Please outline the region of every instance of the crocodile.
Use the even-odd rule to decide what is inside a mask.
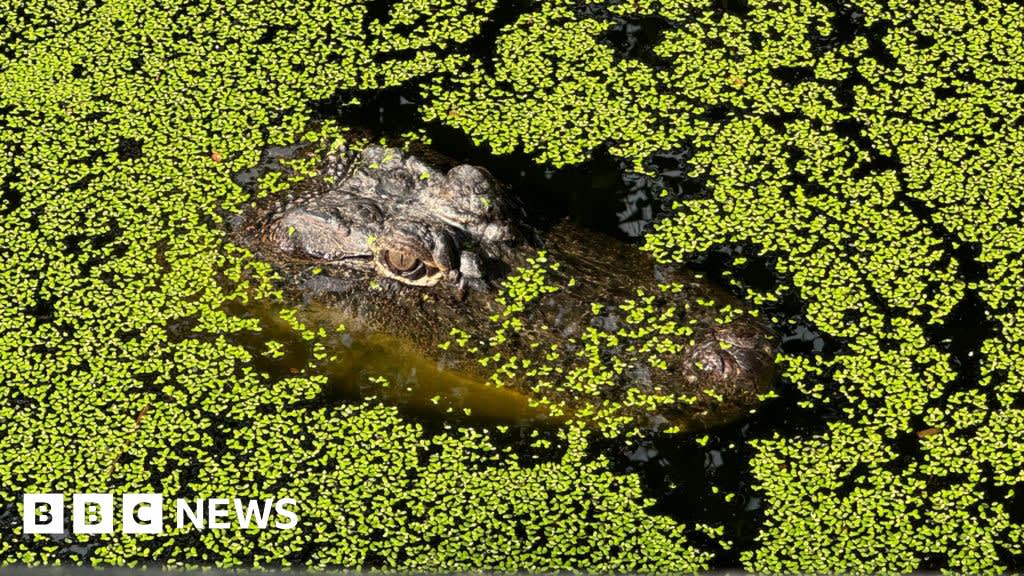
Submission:
[[[638,247],[565,220],[543,228],[531,225],[526,211],[505,186],[483,167],[457,162],[430,152],[346,141],[322,151],[312,175],[247,205],[231,227],[230,238],[273,266],[283,280],[287,303],[313,310],[324,323],[342,323],[352,333],[379,335],[386,344],[445,372],[523,398],[557,416],[567,415],[657,428],[693,431],[734,421],[752,412],[773,389],[777,341],[771,328],[733,294],[684,267],[661,265]]]

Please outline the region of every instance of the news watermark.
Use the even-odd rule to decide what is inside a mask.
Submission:
[[[126,534],[161,534],[165,527],[165,514],[173,510],[173,527],[179,529],[190,527],[200,530],[255,529],[293,529],[298,525],[297,502],[294,498],[266,499],[222,498],[176,499],[165,508],[165,500],[160,493],[124,493],[120,499],[120,514],[116,514],[114,494],[105,493],[77,493],[72,495],[70,513],[71,531],[76,534],[104,534],[115,532],[115,517],[120,516],[120,530]],[[65,518],[66,500],[63,493],[31,493],[23,495],[22,525],[24,534],[67,534]]]

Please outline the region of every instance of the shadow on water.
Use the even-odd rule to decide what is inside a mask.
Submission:
[[[670,166],[688,158],[688,151],[669,152],[648,162],[655,168],[667,164],[668,171],[654,178],[628,172],[629,162],[610,156],[605,146],[596,150],[589,161],[578,165],[556,168],[537,164],[531,156],[519,151],[504,155],[494,155],[486,147],[477,145],[461,131],[435,123],[424,123],[420,117],[418,89],[413,87],[358,94],[360,105],[344,106],[351,97],[350,93],[317,103],[315,109],[318,119],[335,119],[342,125],[355,127],[399,141],[399,135],[421,127],[430,138],[430,147],[455,161],[484,166],[525,205],[533,224],[543,229],[566,217],[580,225],[626,241],[637,241],[647,230],[661,209],[657,200],[662,189],[667,187],[679,197],[693,196],[703,191]]]

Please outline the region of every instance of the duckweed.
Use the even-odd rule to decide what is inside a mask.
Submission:
[[[451,338],[438,346],[446,352],[456,347],[479,357],[478,363],[489,370],[488,384],[498,387],[514,386],[531,398],[533,406],[545,406],[552,417],[566,416],[595,425],[607,435],[616,435],[628,429],[648,426],[666,413],[665,407],[680,403],[693,404],[698,398],[652,385],[642,389],[625,384],[631,371],[669,370],[668,359],[681,353],[692,340],[696,318],[681,315],[676,307],[656,301],[659,296],[637,288],[636,296],[612,306],[601,303],[590,303],[590,324],[583,326],[580,334],[550,345],[550,350],[536,360],[516,357],[513,343],[537,341],[537,333],[552,329],[542,323],[552,302],[543,295],[572,290],[577,286],[572,277],[560,272],[561,265],[541,250],[501,283],[501,288],[494,301],[503,309],[490,317],[490,325],[450,329]],[[725,321],[743,314],[743,310],[725,305],[715,320]],[[657,290],[666,294],[683,291],[683,285],[673,282],[660,285]],[[719,403],[726,399],[712,390],[704,390],[700,394]],[[698,305],[713,307],[715,302],[707,298]]]
[[[457,127],[499,154],[519,149],[555,166],[579,162],[600,146],[645,173],[653,152],[685,149],[688,176],[701,187],[661,197],[668,214],[645,238],[645,249],[664,262],[679,263],[716,246],[745,241],[770,256],[782,283],[759,291],[734,278],[735,288],[757,305],[796,295],[811,325],[844,343],[834,355],[782,352],[779,361],[803,408],[836,410],[823,429],[754,438],[751,471],[766,502],[756,539],[737,552],[745,569],[774,572],[1004,571],[1022,566],[1021,492],[1024,481],[1024,314],[1017,303],[1024,291],[1022,79],[1024,6],[1007,2],[745,0],[737,3],[678,0],[576,3],[560,0],[539,1],[499,30],[492,58],[464,50],[490,19],[496,3],[447,0],[397,2],[386,15],[360,0],[163,4],[82,0],[0,11],[0,219],[3,229],[0,390],[0,501],[17,502],[23,492],[162,492],[167,497],[222,494],[296,497],[301,505],[299,530],[79,536],[80,547],[45,537],[24,538],[10,513],[1,513],[0,558],[4,563],[138,564],[155,560],[172,565],[645,570],[688,571],[708,567],[715,559],[686,526],[650,512],[635,475],[612,475],[604,458],[586,458],[587,434],[575,426],[560,431],[565,450],[551,462],[530,464],[492,443],[489,430],[450,427],[434,435],[377,403],[329,406],[317,402],[323,375],[309,372],[282,379],[253,370],[250,354],[227,338],[253,324],[223,311],[225,301],[278,298],[270,268],[223,241],[219,216],[250,200],[229,177],[256,163],[266,146],[292,143],[308,124],[314,101],[395,86],[419,86],[423,119]],[[498,356],[493,362],[529,376],[538,389],[598,390],[626,359],[608,351],[632,335],[594,333],[579,348],[587,367],[565,374]],[[666,325],[639,293],[632,303],[602,303],[595,316],[623,304],[634,307],[637,354],[670,349],[687,327]],[[648,54],[624,54],[605,40],[615,26],[644,17],[667,24]],[[722,525],[691,528],[729,549]],[[624,425],[617,413],[608,413],[607,426]]]

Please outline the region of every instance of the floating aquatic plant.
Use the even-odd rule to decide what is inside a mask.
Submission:
[[[820,429],[754,439],[752,470],[766,501],[761,531],[739,554],[745,568],[760,571],[998,571],[1021,566],[1024,411],[1021,206],[1024,7],[1008,2],[746,0],[742,2],[643,0],[615,3],[546,0],[517,15],[499,30],[492,59],[464,50],[494,13],[495,2],[398,2],[387,15],[357,1],[162,5],[120,1],[51,2],[0,11],[0,157],[3,301],[0,311],[0,502],[17,502],[23,492],[158,491],[168,495],[239,493],[296,497],[302,504],[300,530],[79,537],[81,546],[0,529],[0,557],[9,564],[62,562],[344,566],[373,565],[407,568],[695,570],[714,560],[679,523],[647,512],[635,475],[611,475],[605,461],[584,458],[585,433],[566,429],[560,456],[542,464],[521,463],[478,430],[452,428],[431,436],[387,406],[314,406],[324,376],[313,371],[285,378],[261,374],[230,335],[254,329],[251,321],[224,312],[224,301],[273,298],[275,288],[268,268],[222,241],[217,214],[250,201],[230,176],[256,163],[265,146],[291,144],[309,123],[311,103],[342,92],[415,84],[423,87],[423,118],[456,127],[500,153],[519,148],[552,165],[579,162],[600,145],[642,171],[654,151],[692,149],[685,168],[705,186],[698,193],[661,198],[671,213],[646,238],[644,247],[663,262],[680,262],[718,245],[748,241],[770,257],[787,284],[756,291],[736,281],[752,302],[770,302],[794,293],[805,305],[807,321],[844,344],[834,355],[783,353],[784,375],[808,410],[836,405],[837,415]],[[665,24],[647,55],[625,54],[606,39],[616,27],[646,18]],[[638,293],[634,305],[653,350],[671,345]],[[590,349],[614,373],[616,360],[601,356],[609,337],[593,334]],[[560,386],[571,380],[529,367],[538,385]],[[728,548],[722,526],[694,526]],[[600,379],[582,373],[572,386],[600,386]]]

